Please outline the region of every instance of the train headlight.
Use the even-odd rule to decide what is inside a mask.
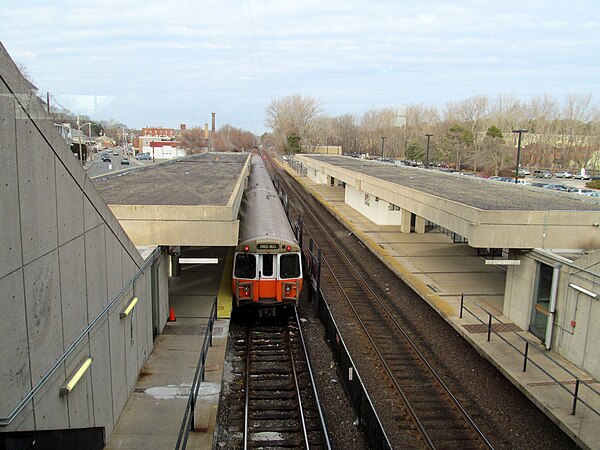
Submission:
[[[296,284],[292,283],[287,283],[283,285],[283,298],[288,299],[296,299],[297,295],[297,288]]]
[[[246,284],[244,285],[240,285],[238,288],[238,297],[246,299],[251,298],[253,294],[251,285]]]

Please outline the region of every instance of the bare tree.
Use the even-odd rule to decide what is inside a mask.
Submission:
[[[189,128],[180,132],[179,139],[179,143],[181,147],[185,149],[187,154],[193,154],[201,152],[207,148],[207,140],[204,135],[204,130],[199,127],[192,127],[194,128]]]
[[[267,109],[266,125],[272,130],[275,139],[275,143],[280,150],[289,148],[289,140],[291,136],[298,136],[301,145],[306,146],[314,145],[315,133],[315,120],[321,113],[321,104],[315,99],[308,97],[304,98],[298,94],[294,94],[271,102]]]

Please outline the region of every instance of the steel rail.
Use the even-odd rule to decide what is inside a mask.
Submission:
[[[318,411],[323,437],[324,442],[328,450],[331,450],[331,445],[325,421],[320,401],[316,387],[316,383],[314,377],[313,372],[301,327],[300,325],[300,321],[298,317],[297,308],[294,307],[294,312],[299,331],[300,339],[305,357],[307,366],[307,370],[310,378],[313,394],[315,397],[316,406]]]
[[[245,377],[246,375],[245,386],[245,394],[244,417],[243,446],[244,450],[248,450],[248,439],[249,403],[250,372],[250,364],[251,360],[250,355],[250,333],[251,327],[249,323],[247,326],[247,337],[246,348],[247,346],[246,364]]]
[[[287,186],[295,193],[297,197],[304,206],[304,211],[310,214],[323,232],[334,249],[343,259],[373,298],[381,307],[385,313],[422,361],[428,369],[440,386],[458,409],[467,422],[469,426],[487,448],[493,448],[491,444],[444,382],[416,346],[381,300],[354,266],[348,257],[335,240],[327,228],[323,226],[306,202],[301,197],[296,189],[288,182],[284,180]],[[424,428],[417,417],[412,407],[396,380],[365,326],[333,271],[324,254],[323,259],[339,288],[363,329],[367,335],[381,361],[394,384],[399,391],[410,413],[415,419],[419,431],[423,430],[423,436],[427,443],[431,448],[435,448]],[[281,172],[277,168],[276,172]],[[296,211],[298,210],[293,206]]]
[[[454,405],[460,412],[466,420],[468,424],[488,448],[493,448],[483,433],[474,422],[470,416],[440,377],[413,341],[407,334],[390,311],[369,285],[347,256],[342,250],[325,228],[322,227],[330,241],[338,252],[338,256],[342,256],[349,267],[385,313],[387,318],[392,322],[418,356],[421,361],[425,364],[431,374],[439,385],[449,397]],[[325,257],[324,258],[325,262],[339,286],[339,282],[337,279]],[[351,302],[345,292],[343,294],[349,303]],[[353,305],[352,310],[355,311]]]
[[[344,288],[324,256],[323,259],[339,289],[340,292],[345,299],[347,303],[368,339],[374,351],[377,355],[382,365],[386,371],[390,380],[394,386],[410,415],[427,447],[433,450],[436,448],[434,444],[410,402],[404,391],[397,381],[385,358],[381,353],[378,346],[354,306],[352,302],[344,290]]]
[[[294,356],[292,339],[289,332],[286,335],[288,341],[290,362],[293,377],[296,396],[296,400],[298,404],[298,411],[300,419],[302,430],[303,438],[306,449],[310,449],[310,445],[308,437],[308,432],[306,426],[306,421],[302,402],[302,398],[299,383],[298,374],[296,370],[295,360]],[[299,330],[300,323],[296,320],[296,324]],[[297,319],[297,315],[294,317]]]

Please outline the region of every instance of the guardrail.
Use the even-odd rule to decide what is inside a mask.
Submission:
[[[32,400],[35,395],[49,380],[56,371],[77,348],[79,344],[83,341],[100,321],[107,318],[110,311],[121,297],[137,279],[137,278],[143,274],[160,255],[164,249],[157,247],[133,276],[108,303],[96,317],[88,325],[79,336],[63,353],[46,372],[35,385],[10,412],[7,417],[0,417],[0,427],[8,426],[27,404]]]
[[[204,335],[203,343],[195,373],[192,383],[178,438],[175,449],[185,449],[187,444],[189,433],[194,427],[195,409],[196,401],[201,382],[205,380],[205,373],[206,359],[209,347],[212,347],[212,339],[214,322],[217,320],[217,297],[215,297],[211,310],[208,323]]]
[[[482,310],[487,314],[488,318],[487,325],[480,317],[470,310],[464,305],[465,295],[461,294],[460,312],[459,318],[463,319],[463,311],[466,311],[479,322],[487,326],[487,341],[490,341],[492,333],[498,337],[516,352],[523,357],[523,366],[522,371],[526,373],[528,361],[536,367],[563,390],[573,397],[571,408],[571,415],[575,415],[577,403],[583,404],[591,411],[600,417],[600,412],[587,402],[581,398],[579,391],[581,386],[587,387],[592,395],[597,395],[600,399],[600,392],[592,387],[589,382],[582,380],[570,370],[545,352],[538,349],[532,345],[533,350],[559,368],[574,379],[575,385],[573,391],[565,385],[565,382],[559,380],[531,358],[530,354],[530,341],[513,330],[509,329],[507,324],[473,300],[467,298],[468,301]],[[500,324],[505,326],[508,331],[523,341],[524,345],[523,351],[510,342],[492,328],[493,320]]]

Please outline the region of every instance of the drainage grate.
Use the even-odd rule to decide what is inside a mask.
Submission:
[[[163,330],[163,335],[195,335],[199,334],[199,330],[200,326],[196,325],[177,325],[167,324]]]
[[[136,393],[144,393],[146,392],[146,388],[138,387],[134,387],[133,392]]]
[[[492,330],[495,332],[512,332],[510,331],[518,332],[523,331],[517,325],[513,323],[501,324],[495,323],[497,324],[492,324]],[[488,324],[466,324],[462,326],[470,333],[487,333],[488,329]]]

